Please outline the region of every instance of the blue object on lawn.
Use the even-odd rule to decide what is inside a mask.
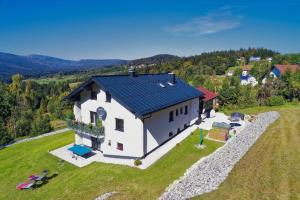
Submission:
[[[75,154],[81,156],[83,156],[91,152],[92,150],[88,147],[87,147],[80,145],[74,145],[74,146],[69,148],[68,150],[69,150]]]

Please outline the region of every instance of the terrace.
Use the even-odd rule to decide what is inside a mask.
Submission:
[[[98,138],[103,138],[105,134],[105,129],[102,125],[101,127],[91,125],[87,125],[83,123],[68,119],[67,120],[67,127],[74,130],[77,133],[86,134],[92,136],[94,136]]]

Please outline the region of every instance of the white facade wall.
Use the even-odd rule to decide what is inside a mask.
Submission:
[[[144,129],[146,133],[146,149],[147,153],[152,150],[165,141],[170,138],[169,133],[172,132],[174,136],[177,132],[179,127],[180,131],[184,129],[184,124],[192,125],[196,122],[198,118],[199,106],[199,98],[194,99],[190,100],[165,109],[151,114],[151,117],[144,120]],[[169,122],[169,115],[170,111],[173,111],[173,115],[174,121]],[[188,107],[188,114],[185,116],[184,111],[186,104]],[[184,109],[183,110],[183,114],[180,114],[180,108]],[[178,109],[178,116],[176,116],[176,109]]]
[[[139,157],[143,156],[143,125],[142,121],[125,108],[112,98],[111,97],[111,102],[106,102],[106,93],[94,84],[93,87],[94,91],[98,91],[97,100],[90,99],[90,91],[83,91],[81,94],[81,101],[76,103],[74,107],[81,105],[81,112],[79,113],[74,112],[75,116],[75,119],[79,119],[81,114],[81,120],[83,123],[90,124],[90,111],[96,112],[97,107],[102,107],[107,111],[106,119],[101,122],[105,128],[105,137],[104,141],[101,145],[101,149],[105,155],[122,156],[135,157]],[[115,129],[115,118],[124,119],[124,132],[121,132]],[[117,144],[118,142],[123,144],[123,151],[117,150]],[[91,147],[91,142],[85,141],[89,139],[83,139],[83,144]],[[109,140],[111,145],[109,147]],[[76,112],[78,110],[76,107]]]

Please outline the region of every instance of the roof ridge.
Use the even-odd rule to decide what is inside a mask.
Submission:
[[[131,75],[127,73],[125,74],[114,74],[98,75],[94,75],[90,77],[103,77],[118,76],[129,76]],[[137,76],[144,76],[159,75],[169,75],[169,72],[166,72],[162,73],[154,73],[148,74],[150,73],[146,74],[148,73],[138,73]]]

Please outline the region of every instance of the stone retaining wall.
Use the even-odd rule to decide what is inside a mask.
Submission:
[[[159,199],[163,200],[170,199],[174,200],[178,199],[179,200],[186,199],[203,194],[204,193],[210,192],[218,188],[218,187],[226,178],[235,165],[245,154],[249,149],[266,129],[269,125],[279,118],[279,112],[267,112],[258,115],[256,120],[252,123],[246,126],[244,130],[239,133],[236,137],[230,140],[223,146],[210,155],[201,159],[190,168],[186,172],[180,179],[175,181],[168,187],[163,195]]]

